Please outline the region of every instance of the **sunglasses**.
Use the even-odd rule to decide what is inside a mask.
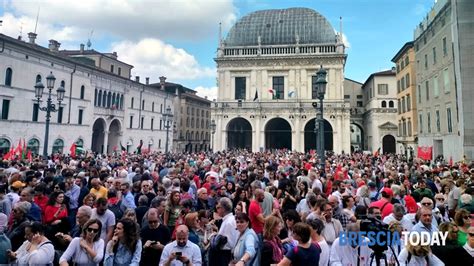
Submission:
[[[436,198],[436,200],[440,201],[444,201],[446,199],[442,198]]]
[[[474,233],[469,233],[467,234],[471,237],[474,237]]]
[[[158,222],[158,220],[149,220],[148,223],[151,224],[157,224]]]
[[[428,203],[426,202],[421,204],[424,206],[428,206],[432,205],[432,203]]]
[[[89,228],[87,228],[87,232],[92,233],[98,233],[99,231],[99,229]]]
[[[470,217],[468,216],[463,216],[463,219],[470,219]]]
[[[55,186],[54,189],[60,189],[60,187],[59,186]]]

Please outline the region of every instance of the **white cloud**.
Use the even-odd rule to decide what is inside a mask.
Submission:
[[[150,77],[150,82],[159,82],[158,77],[162,75],[166,76],[170,81],[177,80],[184,80],[215,77],[215,69],[207,67],[200,66],[195,57],[184,50],[175,47],[160,40],[148,38],[137,42],[127,41],[112,44],[111,51],[116,51],[118,54],[118,59],[133,65],[132,74],[133,76],[137,75],[143,77]]]
[[[132,1],[128,0],[94,0],[72,1],[42,0],[40,2],[26,1],[12,1],[7,3],[5,13],[12,12],[17,17],[26,17],[35,20],[38,10],[38,6],[41,5],[39,20],[42,24],[56,25],[53,28],[69,28],[69,30],[62,30],[65,37],[76,36],[86,40],[90,31],[94,29],[94,34],[108,34],[134,40],[150,37],[157,37],[161,39],[169,39],[193,41],[197,39],[205,39],[211,36],[217,36],[218,25],[221,21],[225,30],[235,22],[237,9],[233,5],[232,0],[193,0],[189,1],[159,0]],[[39,28],[39,32],[44,35],[43,28]],[[80,29],[86,29],[78,35]]]
[[[199,86],[194,89],[195,90],[197,91],[197,95],[204,98],[207,97],[208,100],[212,101],[215,99],[217,99],[217,87],[206,88],[206,87]]]

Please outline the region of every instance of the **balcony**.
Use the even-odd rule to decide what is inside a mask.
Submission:
[[[285,109],[291,112],[304,112],[309,111],[314,112],[313,103],[318,103],[319,106],[319,100],[315,99],[311,99],[287,100],[283,99],[281,100],[274,100],[250,101],[237,100],[229,101],[221,101],[212,103],[211,107],[214,112],[223,114],[229,112],[261,111],[268,110]],[[350,108],[343,101],[325,100],[324,103],[324,109],[336,109],[342,110]]]
[[[262,56],[262,57],[269,56],[274,56],[276,55],[281,56],[310,55],[333,54],[337,54],[336,46],[335,44],[319,45],[312,44],[310,45],[281,45],[259,46],[249,46],[243,47],[223,48],[223,57],[237,57]]]
[[[124,110],[117,109],[113,108],[109,108],[97,107],[98,106],[94,107],[94,115],[102,116],[106,116],[110,118],[111,119],[114,117],[119,117],[123,118],[124,116]]]

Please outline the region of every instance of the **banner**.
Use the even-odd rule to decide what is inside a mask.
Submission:
[[[420,158],[424,160],[432,160],[432,146],[423,147],[423,146],[417,148],[418,154],[418,158]]]

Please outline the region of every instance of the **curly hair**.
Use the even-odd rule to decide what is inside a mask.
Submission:
[[[137,224],[132,220],[127,218],[123,218],[116,224],[122,224],[123,228],[123,236],[125,241],[123,241],[124,244],[129,251],[133,254],[135,251],[138,241],[140,238],[138,231]],[[115,255],[116,253],[119,245],[115,245],[114,250]]]

